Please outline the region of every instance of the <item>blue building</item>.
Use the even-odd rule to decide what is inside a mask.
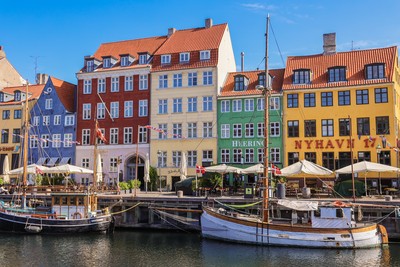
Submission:
[[[75,92],[76,85],[51,77],[47,78],[47,75],[38,74],[38,83],[45,83],[44,88],[36,103],[30,111],[30,122],[31,126],[29,134],[29,150],[28,160],[29,164],[35,163],[39,165],[52,166],[66,164],[75,164],[76,134]]]

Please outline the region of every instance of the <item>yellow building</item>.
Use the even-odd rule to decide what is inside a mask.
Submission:
[[[206,19],[205,27],[182,30],[169,29],[168,38],[154,55],[151,73],[151,125],[153,129],[151,133],[150,150],[151,166],[157,166],[159,174],[163,179],[163,189],[173,190],[175,182],[180,180],[180,169],[182,158],[185,157],[188,166],[187,177],[192,177],[196,175],[195,170],[196,165],[208,166],[217,163],[217,96],[227,74],[236,68],[228,25],[227,24],[213,25],[211,19]]]
[[[345,52],[336,52],[335,34],[324,34],[324,53],[315,55],[288,57],[283,83],[284,101],[283,108],[284,120],[284,148],[285,154],[284,167],[303,159],[306,159],[333,170],[350,165],[351,161],[356,162],[365,160],[384,164],[399,167],[398,147],[399,127],[400,86],[397,47],[393,47]],[[398,187],[398,174],[387,174],[368,173],[368,186],[377,187],[379,191],[383,192],[384,187]],[[309,179],[309,186],[322,185],[318,179]],[[382,188],[379,187],[380,178],[391,178],[382,180]],[[350,135],[354,149],[350,149]],[[301,185],[303,179],[298,179]]]

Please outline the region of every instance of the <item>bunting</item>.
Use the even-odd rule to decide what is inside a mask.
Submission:
[[[150,129],[163,134],[163,135],[167,135],[171,136],[185,139],[186,137],[182,135],[174,134],[169,133],[163,130],[150,125],[146,125],[146,126],[143,127],[149,129]]]
[[[204,167],[202,166],[196,165],[196,173],[199,173],[204,174],[206,171]]]

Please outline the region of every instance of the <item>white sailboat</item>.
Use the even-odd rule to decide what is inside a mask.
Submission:
[[[263,207],[262,216],[246,215],[234,211],[232,212],[220,207],[203,206],[203,212],[201,216],[201,225],[202,237],[232,242],[262,245],[331,248],[360,248],[377,247],[388,243],[388,236],[384,226],[374,223],[355,222],[353,207],[340,202],[326,203],[321,204],[310,201],[297,201],[279,200],[277,204],[278,208],[291,212],[291,218],[287,219],[277,218],[270,218],[270,204],[268,200],[268,134],[268,113],[269,95],[268,62],[268,37],[269,15],[267,19],[266,41],[265,76],[266,85],[263,89],[265,93],[265,155],[263,179]]]

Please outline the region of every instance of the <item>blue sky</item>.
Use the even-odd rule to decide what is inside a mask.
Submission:
[[[400,45],[400,24],[399,20],[400,0],[375,1],[369,0],[339,0],[335,1],[307,0],[292,1],[278,0],[265,1],[257,0],[205,0],[197,1],[161,0],[111,1],[107,0],[53,1],[42,0],[30,1],[1,1],[0,18],[0,41],[10,61],[23,77],[34,83],[35,65],[37,73],[44,73],[76,84],[76,73],[83,65],[83,56],[93,54],[101,43],[118,41],[162,35],[166,35],[168,28],[184,29],[203,26],[205,18],[212,18],[215,25],[228,22],[238,69],[240,69],[240,52],[245,52],[245,71],[264,67],[263,61],[265,46],[264,40],[266,17],[270,13],[272,27],[269,50],[269,68],[283,68],[287,56],[317,54],[322,52],[322,37],[324,33],[336,32],[337,51],[347,51],[352,49],[364,49]]]

